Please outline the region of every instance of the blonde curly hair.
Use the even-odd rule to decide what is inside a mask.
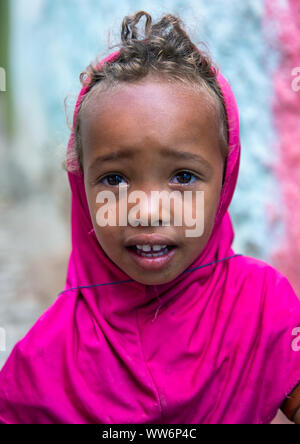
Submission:
[[[192,42],[184,29],[184,24],[179,16],[168,14],[153,24],[151,15],[144,11],[139,11],[134,14],[124,18],[122,23],[121,38],[122,42],[109,48],[120,47],[119,56],[112,62],[106,62],[100,69],[95,63],[91,63],[80,75],[81,84],[85,86],[88,75],[89,81],[89,90],[82,100],[78,112],[74,132],[74,145],[67,155],[64,166],[67,171],[74,171],[79,166],[81,173],[83,170],[82,166],[83,152],[80,131],[80,117],[84,108],[88,105],[90,97],[97,91],[118,86],[123,82],[135,82],[149,75],[164,79],[176,81],[200,90],[206,90],[212,100],[219,117],[220,127],[220,146],[225,162],[228,155],[228,126],[223,95],[217,81],[217,69],[207,51],[201,50]],[[144,36],[140,35],[137,26],[144,15],[146,18]]]

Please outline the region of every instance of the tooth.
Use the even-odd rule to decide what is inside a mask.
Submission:
[[[149,245],[143,245],[142,247],[143,251],[148,252],[152,251],[151,250],[151,246]]]
[[[168,246],[166,245],[155,245],[152,247],[154,251],[159,251],[166,248]]]
[[[143,248],[143,246],[141,245],[136,245],[137,248],[142,250]]]

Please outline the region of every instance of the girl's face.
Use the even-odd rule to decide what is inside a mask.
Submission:
[[[90,213],[97,238],[106,255],[122,270],[133,279],[144,284],[160,284],[170,282],[191,265],[206,245],[212,230],[218,206],[222,185],[224,162],[220,147],[219,122],[216,108],[212,105],[207,93],[193,90],[192,87],[148,78],[135,83],[123,83],[115,89],[104,91],[98,91],[90,97],[90,102],[81,114],[81,136],[83,151],[83,168],[85,187]],[[172,199],[169,213],[171,220],[170,226],[162,225],[162,219],[165,209],[160,204],[159,226],[155,218],[150,191],[169,192],[177,191],[177,195],[184,196],[184,191],[192,191],[192,201],[193,217],[196,217],[196,191],[204,191],[204,211],[200,215],[204,222],[204,231],[199,237],[188,237],[185,232],[193,227],[185,224],[184,209],[182,214],[183,222],[181,226],[176,226],[173,222],[175,208]],[[125,187],[129,198],[132,191],[142,191],[148,199],[132,201],[126,199],[127,213],[139,204],[140,210],[136,215],[141,224],[134,226],[127,218],[127,225],[120,226],[119,217],[124,200],[119,194],[119,186]],[[112,191],[116,204],[117,225],[109,224],[105,227],[98,224],[99,209],[108,203],[104,200],[99,204],[99,192]]]

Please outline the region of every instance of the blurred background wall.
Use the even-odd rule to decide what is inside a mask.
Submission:
[[[76,96],[80,90],[79,73],[98,55],[106,56],[109,52],[108,44],[119,43],[123,16],[143,9],[152,14],[154,19],[167,12],[179,13],[195,43],[206,42],[213,57],[233,87],[240,110],[242,155],[238,188],[230,208],[235,227],[235,250],[264,260],[276,266],[288,276],[300,297],[299,267],[300,245],[300,213],[298,204],[300,169],[299,140],[299,118],[300,94],[292,86],[291,69],[299,65],[300,25],[300,3],[296,0],[213,0],[209,2],[202,0],[183,1],[179,0],[125,0],[118,2],[107,0],[0,0],[0,66],[5,70],[6,82],[0,93],[0,158],[1,164],[0,187],[0,326],[6,330],[6,352],[0,352],[0,368],[13,346],[27,331],[63,288],[70,248],[70,196],[66,174],[61,167],[69,134],[64,107],[64,100],[67,96],[67,115],[70,119]]]

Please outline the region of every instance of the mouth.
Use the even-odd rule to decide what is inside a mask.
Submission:
[[[150,234],[140,234],[129,238],[125,244],[125,246],[131,258],[135,265],[144,270],[153,271],[163,270],[170,265],[172,260],[176,254],[178,247],[170,237],[156,233]]]
[[[154,245],[149,244],[145,245],[132,245],[126,247],[134,263],[144,270],[153,271],[161,270],[165,268],[170,265],[170,263],[175,255],[178,247],[174,245]]]

